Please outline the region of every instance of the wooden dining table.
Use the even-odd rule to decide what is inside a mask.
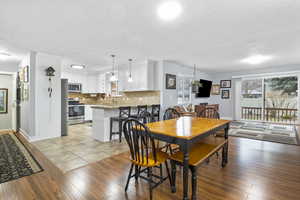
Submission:
[[[184,156],[183,159],[183,200],[188,200],[188,192],[189,188],[188,184],[189,170],[189,152],[192,145],[200,141],[206,137],[215,133],[220,130],[224,130],[224,135],[225,139],[228,139],[228,132],[230,121],[228,120],[213,119],[186,116],[175,119],[154,122],[146,124],[151,134],[155,139],[166,142],[172,144],[176,144],[180,146],[180,150],[182,151]],[[228,159],[228,143],[226,143],[223,151],[222,152],[222,163],[227,165]]]

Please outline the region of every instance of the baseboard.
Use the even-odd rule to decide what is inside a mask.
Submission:
[[[30,138],[29,142],[35,142],[43,140],[57,138],[61,137],[61,135],[57,136],[52,137],[54,136],[50,137],[45,136],[47,137],[34,137]]]
[[[29,135],[28,135],[26,131],[20,128],[19,131],[20,134],[29,142],[30,142],[30,138],[31,139]]]

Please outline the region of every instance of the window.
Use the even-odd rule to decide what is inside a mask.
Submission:
[[[177,94],[178,104],[187,104],[191,103],[191,89],[190,84],[191,86],[191,78],[183,77],[178,77],[178,85]]]

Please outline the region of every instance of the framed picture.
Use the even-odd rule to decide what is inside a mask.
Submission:
[[[166,74],[166,89],[176,89],[176,75],[168,74]]]
[[[224,99],[229,99],[230,97],[230,90],[222,90],[222,93],[221,98]]]
[[[8,110],[8,89],[6,89],[0,88],[0,114],[6,114]]]
[[[220,87],[223,88],[231,88],[231,80],[221,80],[220,83]]]
[[[211,94],[214,95],[220,95],[220,85],[218,84],[214,84],[213,86],[212,84]]]
[[[23,81],[27,83],[28,81],[29,83],[29,66],[25,66],[23,69]]]

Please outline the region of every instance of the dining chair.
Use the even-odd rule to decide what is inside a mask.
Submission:
[[[172,108],[168,108],[165,112],[163,116],[163,120],[167,120],[179,118],[181,116],[179,112],[176,109]],[[179,146],[174,144],[170,144],[168,143],[161,148],[166,148],[166,152],[170,151],[168,152],[171,154],[175,151],[179,150]]]
[[[198,113],[197,112],[197,117],[209,118],[220,119],[220,117],[219,113],[215,108],[211,107],[205,107],[203,110]]]
[[[163,120],[166,120],[178,118],[180,117],[180,114],[176,109],[172,108],[168,108],[165,112],[163,116]]]
[[[160,108],[161,108],[160,104],[153,104],[155,105],[151,105],[151,114],[154,122],[155,121],[159,121],[160,119]]]
[[[130,117],[135,118],[137,118],[140,113],[144,111],[147,111],[147,105],[138,105],[137,108],[137,113],[135,114],[131,114]]]
[[[161,151],[155,148],[155,143],[153,138],[149,132],[148,127],[136,119],[129,118],[125,121],[123,127],[125,138],[130,150],[131,159],[130,157],[131,164],[125,188],[125,193],[127,190],[129,185],[130,179],[134,177],[137,182],[139,177],[140,178],[148,181],[149,185],[149,192],[150,200],[152,200],[152,190],[156,187],[162,183],[168,178],[171,186],[172,183],[169,168],[167,161],[169,157],[167,153]],[[158,167],[163,164],[165,164],[166,169],[167,173],[167,177],[158,176],[152,172],[153,167]],[[154,181],[153,178],[154,177],[160,181]],[[134,166],[135,168],[135,172],[132,176]],[[146,173],[146,176],[141,174]]]
[[[214,119],[220,119],[220,115],[218,111],[213,107],[207,107],[204,109],[198,113],[197,112],[197,117],[209,118]],[[224,137],[225,132],[223,131],[225,130],[219,130],[221,131],[217,131],[215,135],[216,136]],[[216,153],[217,155],[218,157],[218,153]]]
[[[124,121],[130,117],[131,112],[131,108],[129,107],[119,107],[119,116],[115,117],[111,117],[110,120],[110,141],[112,140],[112,136],[116,134],[119,135],[119,142],[121,142],[122,134],[122,125]],[[113,124],[114,122],[118,122],[118,130],[117,132],[113,132]]]

